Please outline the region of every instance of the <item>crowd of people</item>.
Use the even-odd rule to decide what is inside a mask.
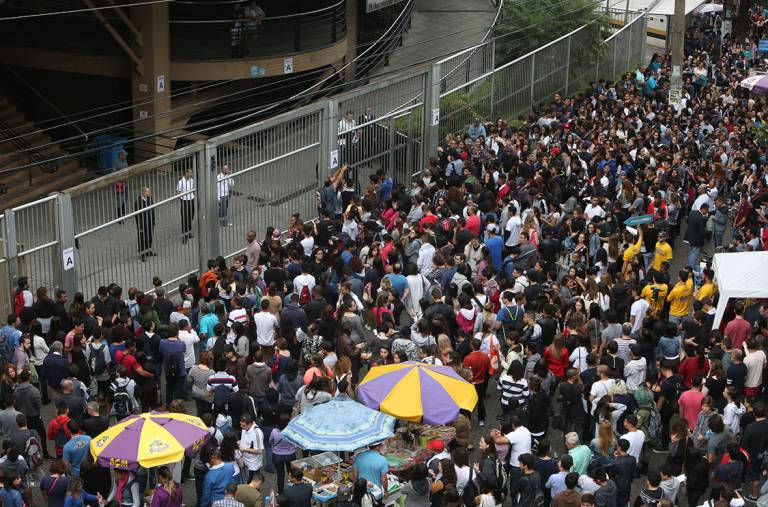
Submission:
[[[354,398],[356,386],[369,369],[406,360],[451,367],[477,388],[477,410],[458,415],[452,444],[430,443],[435,458],[416,469],[406,486],[406,506],[521,505],[566,507],[668,505],[740,506],[766,493],[768,425],[764,390],[768,304],[758,300],[733,300],[722,326],[712,328],[718,292],[712,269],[699,263],[703,249],[753,251],[768,248],[766,154],[753,127],[764,123],[765,99],[738,87],[758,58],[754,45],[762,33],[762,10],[752,9],[749,38],[720,37],[718,24],[694,24],[687,33],[683,104],[678,112],[666,102],[671,68],[665,55],[613,82],[599,81],[577,97],[560,97],[514,124],[473,122],[464,134],[447,136],[424,171],[405,188],[379,170],[359,196],[344,165],[318,191],[318,219],[306,223],[294,215],[285,234],[271,227],[262,242],[250,231],[243,256],[210,260],[207,271],[182,283],[174,300],[156,277],[151,292],[105,285],[92,297],[33,287],[34,273],[19,279],[11,314],[0,331],[0,442],[0,498],[6,507],[34,506],[37,488],[50,507],[93,505],[140,506],[146,489],[153,489],[151,507],[263,507],[265,474],[274,475],[273,505],[308,507],[313,496],[299,469],[290,469],[298,449],[281,434],[291,418],[344,393]],[[209,425],[211,437],[194,457],[158,470],[111,471],[94,463],[89,442],[116,421],[150,410],[196,414]],[[366,507],[382,501],[367,494],[367,485],[387,482],[374,447],[356,460],[354,504]],[[626,218],[652,215],[637,228],[625,226]],[[180,486],[193,477],[195,499]],[[151,248],[151,239],[139,237],[140,250]],[[54,417],[43,419],[46,404],[53,404]],[[478,442],[471,438],[470,428],[481,428]]]

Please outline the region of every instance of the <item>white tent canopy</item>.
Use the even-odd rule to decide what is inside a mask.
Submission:
[[[712,267],[714,271],[720,296],[713,325],[713,328],[718,328],[725,312],[729,298],[768,298],[768,251],[760,251],[758,252],[720,253],[714,255]]]

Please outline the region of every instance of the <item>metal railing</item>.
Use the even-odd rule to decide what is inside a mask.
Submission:
[[[267,16],[258,22],[249,18],[235,19],[174,19],[170,21],[170,38],[171,60],[176,61],[189,61],[269,57],[321,48],[335,43],[346,37],[346,0],[341,0],[330,6],[302,13],[296,13],[279,16]]]
[[[417,70],[412,69],[217,137],[206,140],[78,186],[35,203],[38,215],[27,217],[17,209],[6,211],[3,221],[9,286],[13,287],[19,272],[31,277],[33,286],[45,283],[90,295],[101,285],[114,282],[124,287],[151,288],[152,275],[159,275],[168,290],[205,269],[207,260],[222,255],[229,259],[244,250],[246,232],[254,229],[261,240],[272,226],[284,231],[293,212],[302,220],[312,219],[317,212],[315,194],[327,176],[344,162],[351,162],[358,190],[367,185],[368,176],[382,170],[399,182],[408,185],[413,175],[421,171],[443,132],[464,130],[473,114],[490,120],[498,116],[511,118],[531,111],[555,93],[567,95],[584,89],[599,76],[612,79],[643,61],[646,17],[638,17],[601,42],[595,26],[587,25],[513,61],[469,79],[455,81],[450,66],[463,60],[455,57]],[[55,227],[55,238],[47,234],[45,227],[36,240],[16,249],[16,231],[42,221],[44,210]],[[19,262],[36,252],[52,252],[49,268]],[[178,181],[188,170],[194,179],[194,188],[179,194]],[[139,202],[142,187],[151,190],[153,202]],[[67,252],[74,260],[74,269],[62,269]],[[443,89],[441,78],[448,76],[451,88]],[[485,58],[483,51],[474,51],[472,58]],[[181,198],[193,196],[192,204],[184,204]],[[350,111],[354,125],[344,117]],[[221,172],[226,164],[230,174]]]
[[[40,153],[37,147],[33,146],[24,136],[19,134],[14,128],[7,124],[4,120],[0,120],[0,144],[9,143],[13,145],[16,151],[7,156],[0,155],[0,165],[14,164],[26,162],[27,171],[30,185],[32,182],[32,171],[34,167],[38,167],[46,173],[55,173],[58,169],[58,164],[54,161],[49,161],[44,154]],[[4,170],[0,170],[0,175],[4,174]]]

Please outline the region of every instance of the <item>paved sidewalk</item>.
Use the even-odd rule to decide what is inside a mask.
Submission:
[[[381,67],[374,71],[374,75],[382,74],[393,69],[421,63],[427,60],[434,61],[442,58],[447,54],[458,51],[481,41],[494,19],[497,9],[492,0],[416,0],[412,17],[411,26],[404,36],[402,46],[394,51],[389,61],[389,65]]]

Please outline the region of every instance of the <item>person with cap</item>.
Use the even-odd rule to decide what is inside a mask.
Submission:
[[[170,314],[169,319],[170,324],[178,325],[179,321],[184,320],[191,320],[190,315],[192,311],[192,302],[185,299],[178,308],[178,309]]]
[[[440,439],[436,438],[428,442],[427,449],[435,453],[426,463],[428,469],[437,474],[439,473],[439,464],[442,459],[451,459],[450,451],[446,449],[444,442]]]

